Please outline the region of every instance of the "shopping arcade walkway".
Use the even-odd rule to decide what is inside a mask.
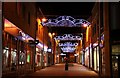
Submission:
[[[47,67],[43,69],[39,70],[34,73],[30,74],[24,77],[27,78],[25,77],[30,78],[37,78],[42,77],[43,78],[44,76],[48,78],[51,76],[52,78],[52,76],[56,77],[67,76],[73,77],[74,75],[74,78],[77,77],[85,78],[83,77],[88,78],[98,78],[98,74],[95,72],[79,64],[73,63],[73,66],[71,63],[69,66],[68,71],[65,71],[65,64],[64,63],[62,64],[57,64],[50,67]]]

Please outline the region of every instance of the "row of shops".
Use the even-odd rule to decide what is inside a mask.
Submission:
[[[87,47],[78,53],[76,57],[77,63],[79,63],[97,72],[99,72],[100,68],[100,64],[101,66],[100,61],[102,61],[102,72],[105,72],[105,68],[104,65],[105,67],[104,57],[105,59],[104,54],[104,45],[103,47],[104,43],[103,45],[104,36],[104,34],[101,38],[101,40],[100,47],[99,47],[98,43],[90,44],[89,47]],[[100,53],[101,51],[101,58],[100,57]],[[100,48],[100,50],[98,49]],[[103,59],[101,60],[99,59]]]
[[[42,42],[40,42],[36,45],[33,45],[29,44],[29,40],[33,40],[34,42],[34,39],[27,34],[26,34],[19,28],[12,23],[8,20],[4,18],[4,23],[3,40],[3,53],[2,57],[3,57],[2,61],[3,65],[2,64],[3,72],[3,73],[7,73],[9,72],[16,71],[16,72],[19,73],[20,73],[20,72],[17,72],[18,71],[21,71],[21,73],[21,74],[25,74],[28,71],[34,71],[34,69],[37,70],[42,68],[43,67],[49,66],[53,64],[53,54],[50,49],[50,51],[48,51],[48,47],[45,45],[43,46]],[[44,51],[43,49],[44,46]]]

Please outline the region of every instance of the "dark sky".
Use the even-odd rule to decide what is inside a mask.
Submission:
[[[42,11],[44,15],[48,15],[50,18],[50,16],[54,16],[54,15],[58,17],[58,16],[63,15],[69,15],[73,17],[79,17],[77,18],[82,17],[83,19],[87,19],[91,14],[92,9],[95,3],[96,2],[42,2],[38,3],[38,4]]]

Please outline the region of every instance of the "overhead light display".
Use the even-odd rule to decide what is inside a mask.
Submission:
[[[58,40],[82,40],[83,34],[81,32],[81,35],[75,36],[74,36],[71,34],[65,34],[62,36],[57,36],[53,39]]]
[[[64,43],[60,43],[58,44],[63,52],[74,52],[76,48],[77,45],[78,47],[78,43],[76,42],[72,43],[74,42],[66,42]]]
[[[64,42],[66,43],[59,43],[59,46],[70,46],[70,47],[74,46],[78,46],[78,45],[77,41],[76,43],[68,42]]]
[[[59,16],[58,18],[54,19],[49,19],[45,22],[42,22],[42,25],[45,26],[59,26],[72,27],[80,27],[85,25],[88,26],[90,25],[90,22],[86,21],[88,20],[82,19],[74,19],[73,17],[69,16]]]
[[[71,46],[67,47],[69,46],[65,47],[61,47],[62,51],[65,52],[74,52],[76,48],[74,47],[69,47]]]

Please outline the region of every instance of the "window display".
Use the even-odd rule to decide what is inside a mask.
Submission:
[[[97,45],[94,49],[94,70],[99,71],[99,47]]]
[[[12,50],[11,53],[11,63],[17,64],[16,63],[16,51]]]
[[[30,54],[28,54],[27,57],[27,61],[29,64],[30,60]]]
[[[3,57],[2,57],[4,61],[3,62],[4,66],[7,66],[8,64],[8,57],[9,53],[8,49],[3,49]]]
[[[97,57],[96,52],[96,48],[94,48],[94,70],[97,70],[97,61],[96,63],[97,59],[96,60]]]
[[[20,51],[20,55],[19,64],[25,64],[25,59],[26,61],[25,57],[25,53]]]
[[[90,46],[90,66],[92,69],[92,48]]]

